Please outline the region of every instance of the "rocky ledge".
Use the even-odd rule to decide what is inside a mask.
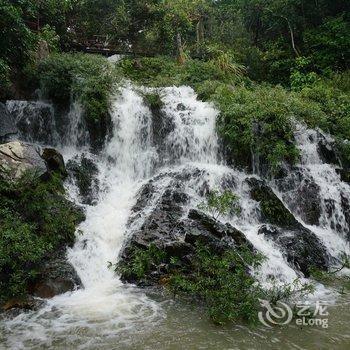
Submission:
[[[42,148],[35,144],[16,140],[0,144],[0,240],[7,248],[0,251],[0,282],[0,308],[6,311],[18,308],[35,308],[38,304],[36,297],[47,298],[79,288],[81,282],[74,269],[67,261],[65,253],[67,246],[73,245],[75,228],[84,218],[83,210],[65,198],[62,182],[67,174],[63,158],[59,152],[52,148]],[[21,279],[20,284],[16,279],[19,275]]]

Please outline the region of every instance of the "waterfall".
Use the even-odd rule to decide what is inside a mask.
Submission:
[[[342,251],[350,255],[350,249],[348,241],[350,230],[350,186],[341,180],[338,170],[340,166],[336,164],[330,164],[321,158],[319,148],[320,142],[327,142],[333,145],[334,141],[327,135],[325,135],[319,130],[309,129],[304,125],[296,123],[295,139],[301,155],[300,162],[294,170],[277,186],[276,190],[296,217],[314,232],[325,245],[332,256],[337,258]],[[319,219],[315,221],[310,219],[306,214],[308,208],[305,208],[302,197],[304,193],[306,202],[320,205],[316,209],[319,214]]]
[[[15,349],[65,344],[67,348],[96,348],[108,338],[124,332],[137,333],[155,326],[164,316],[161,305],[135,287],[122,284],[110,265],[116,263],[129,229],[142,225],[142,217],[136,218],[130,227],[131,208],[135,205],[139,190],[151,179],[156,191],[144,208],[144,213],[151,211],[157,200],[174,178],[181,178],[183,188],[191,198],[189,207],[196,207],[203,199],[203,188],[220,189],[230,188],[238,195],[241,212],[238,216],[223,218],[243,232],[253,245],[267,257],[258,276],[261,282],[268,288],[271,275],[280,283],[290,283],[301,275],[287,262],[282,249],[259,233],[262,222],[259,212],[259,204],[251,198],[247,178],[253,176],[226,166],[220,157],[215,124],[218,112],[213,105],[198,100],[194,91],[188,87],[170,87],[158,90],[163,104],[161,125],[156,125],[151,111],[144,102],[141,93],[130,84],[126,82],[112,98],[111,116],[113,125],[113,133],[99,156],[88,155],[96,162],[100,190],[94,206],[86,205],[86,221],[80,225],[74,247],[68,250],[67,257],[78,273],[85,288],[52,298],[39,310],[21,314],[5,324],[9,345]],[[342,196],[349,197],[349,187],[340,180],[335,168],[320,161],[310,130],[302,130],[296,136],[302,155],[301,169],[304,175],[313,179],[321,189],[319,194],[322,204],[319,226],[304,223],[322,240],[332,256],[336,257],[344,245],[348,228],[342,205]],[[84,131],[81,106],[73,104],[68,115],[69,122],[67,136],[60,144],[66,161],[88,150],[82,146],[88,142]],[[273,183],[275,192],[298,218],[303,222],[293,201],[298,182],[288,193],[286,185]],[[68,183],[67,188],[74,201],[79,201],[74,183]],[[327,210],[328,200],[333,200],[331,214]],[[166,129],[165,134],[154,135]],[[287,181],[291,181],[292,173]]]

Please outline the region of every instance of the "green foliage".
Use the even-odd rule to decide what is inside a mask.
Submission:
[[[101,56],[78,54],[57,54],[51,56],[39,64],[38,71],[41,87],[45,95],[59,105],[68,105],[70,100],[80,101],[86,112],[85,116],[90,121],[95,121],[105,117],[108,112],[110,102],[109,98],[113,85],[116,72],[109,64],[107,60]]]
[[[239,209],[237,205],[238,198],[232,191],[226,190],[221,193],[217,191],[210,191],[207,198],[207,202],[199,204],[199,209],[209,212],[214,218],[216,221],[221,216],[225,215],[233,211],[238,213]]]
[[[59,50],[60,38],[57,34],[54,28],[53,28],[48,24],[41,28],[41,29],[38,35],[40,40],[43,40],[47,42],[48,46],[50,52],[58,52]]]
[[[0,180],[0,272],[0,302],[12,297],[17,297],[25,294],[29,283],[34,282],[40,263],[63,244],[73,244],[76,226],[83,218],[83,214],[62,197],[63,191],[62,182],[58,175],[54,175],[47,181],[41,181],[33,174],[26,174],[17,182],[8,182]]]
[[[304,33],[304,38],[310,49],[311,56],[317,68],[324,71],[331,70],[335,71],[339,69],[349,68],[350,54],[350,25],[343,15],[333,18],[326,18],[322,24],[316,28],[310,29]]]
[[[286,301],[293,299],[297,297],[300,299],[305,296],[309,294],[313,294],[315,290],[315,286],[310,283],[302,283],[298,277],[292,283],[280,284],[274,283],[272,288],[266,291],[266,298],[270,303],[275,304],[279,301],[283,300]]]
[[[249,159],[252,151],[265,160],[272,172],[277,170],[283,161],[294,163],[298,156],[298,152],[294,144],[293,125],[292,121],[295,116],[292,106],[291,99],[287,92],[282,87],[257,86],[250,88],[241,87],[233,89],[227,86],[223,86],[217,90],[212,98],[220,109],[221,115],[219,122],[219,131],[231,149],[235,160],[242,158]]]
[[[162,263],[166,260],[166,255],[164,251],[158,248],[152,243],[147,250],[139,248],[133,248],[131,255],[131,261],[127,264],[119,264],[116,270],[127,278],[137,278],[138,280],[142,279],[147,278],[147,274],[153,269]]]
[[[291,84],[291,89],[295,91],[299,91],[303,88],[315,84],[318,79],[317,74],[314,72],[308,72],[308,67],[310,64],[310,60],[304,57],[300,57],[296,59],[295,64],[295,68],[292,70],[290,78],[291,81],[290,86]]]
[[[154,92],[150,92],[152,93],[147,93],[143,94],[144,99],[148,106],[150,106],[151,109],[156,109],[158,110],[162,108],[163,107],[163,103],[159,94],[160,93]]]
[[[170,277],[169,284],[174,293],[187,296],[201,300],[205,305],[212,320],[216,323],[221,324],[242,319],[248,322],[252,322],[256,321],[259,299],[262,294],[261,288],[255,279],[249,272],[249,267],[257,268],[261,263],[263,257],[258,254],[254,254],[250,250],[243,247],[235,250],[229,250],[222,254],[218,254],[212,249],[200,246],[198,245],[194,260],[192,258],[192,266],[186,271],[179,269],[174,270]]]
[[[216,323],[221,324],[242,319],[249,322],[255,322],[259,305],[259,296],[263,295],[262,289],[250,272],[250,268],[258,268],[263,260],[261,255],[253,252],[244,246],[236,249],[229,249],[223,253],[218,253],[214,249],[198,245],[189,265],[185,265],[175,256],[168,256],[165,252],[154,245],[150,245],[148,249],[134,248],[131,253],[130,260],[118,264],[117,271],[127,278],[146,281],[154,270],[165,274],[158,282],[164,285],[176,295],[192,299],[204,304],[212,320]]]
[[[230,66],[225,68],[211,61],[203,61],[196,59],[189,59],[183,64],[179,64],[173,59],[169,57],[158,56],[153,58],[147,57],[141,58],[136,60],[126,59],[121,62],[121,65],[124,75],[142,85],[149,86],[158,87],[174,85],[178,86],[183,85],[189,85],[193,87],[201,86],[204,81],[210,81],[215,80],[223,82],[232,83],[239,81],[241,78],[241,67],[231,62],[227,62]]]

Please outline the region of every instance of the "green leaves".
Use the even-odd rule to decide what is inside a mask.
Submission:
[[[221,324],[242,319],[248,322],[253,322],[256,320],[258,307],[258,300],[262,293],[261,288],[253,276],[249,273],[249,267],[253,266],[258,267],[264,258],[260,255],[252,252],[245,247],[241,247],[234,250],[229,249],[222,254],[216,253],[213,249],[199,245],[192,261],[192,265],[189,271],[174,270],[170,277],[169,286],[175,293],[197,299],[203,302],[207,308],[210,317],[214,323]]]
[[[206,203],[201,203],[198,207],[202,210],[209,212],[214,218],[216,221],[221,216],[228,214],[232,211],[237,212],[239,211],[239,207],[236,204],[238,197],[231,191],[226,190],[221,193],[218,191],[210,191],[208,195]]]
[[[108,112],[110,104],[109,98],[117,73],[104,57],[99,56],[79,54],[57,54],[52,56],[40,63],[38,70],[40,78],[40,83],[44,94],[59,105],[68,106],[71,100],[80,101],[85,110],[88,121],[97,121],[105,117]]]
[[[48,182],[43,182],[27,173],[19,182],[8,183],[0,179],[0,302],[12,297],[20,297],[27,292],[28,284],[34,281],[43,260],[62,245],[71,244],[74,240],[76,226],[83,218],[83,214],[61,196],[63,189],[61,179],[54,175]]]
[[[251,156],[251,152],[257,155],[266,162],[269,169],[272,173],[278,170],[283,161],[292,163],[296,161],[298,154],[294,142],[292,118],[295,114],[292,107],[291,98],[285,90],[280,87],[273,88],[266,86],[255,86],[251,89],[240,87],[233,89],[224,86],[217,90],[212,98],[217,105],[221,112],[221,117],[219,121],[219,132],[226,141],[232,152],[234,160],[239,164],[240,159],[245,159],[245,166],[250,166],[249,162],[247,163]]]

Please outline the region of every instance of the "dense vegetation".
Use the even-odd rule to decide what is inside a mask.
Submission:
[[[243,166],[251,167],[251,154],[257,154],[265,163],[262,167],[270,174],[275,174],[282,162],[294,163],[299,155],[293,143],[293,124],[295,120],[304,121],[314,127],[318,126],[336,137],[344,164],[350,165],[349,126],[349,75],[347,71],[350,58],[349,4],[343,1],[267,0],[151,0],[141,1],[105,0],[97,2],[92,0],[7,1],[0,2],[0,59],[1,99],[18,94],[22,86],[41,87],[47,96],[56,102],[67,101],[72,97],[78,97],[85,108],[88,121],[95,124],[93,130],[99,130],[98,119],[105,120],[108,109],[108,95],[114,78],[107,65],[101,58],[66,54],[53,56],[40,63],[37,52],[41,42],[45,40],[51,52],[78,50],[92,40],[119,51],[136,54],[140,58],[123,60],[122,69],[124,75],[145,85],[159,86],[184,84],[194,86],[201,98],[213,100],[222,111],[219,128],[236,163]]]
[[[34,174],[26,173],[18,182],[10,182],[0,179],[0,297],[0,303],[12,297],[19,297],[25,295],[30,284],[34,282],[43,261],[47,260],[50,255],[66,245],[74,242],[76,224],[83,219],[83,214],[71,203],[64,199],[62,181],[59,175],[53,175],[47,180],[40,180]]]
[[[259,306],[259,298],[264,296],[264,291],[249,272],[249,268],[258,268],[264,258],[260,254],[254,253],[244,246],[238,249],[229,249],[223,252],[217,251],[211,247],[206,247],[202,245],[197,245],[195,254],[191,261],[191,265],[183,265],[177,257],[168,255],[163,250],[151,245],[146,251],[139,248],[134,249],[129,263],[120,263],[117,270],[127,278],[134,278],[145,283],[153,271],[161,268],[165,274],[158,283],[166,286],[173,294],[202,303],[206,307],[210,317],[214,322],[219,324],[240,319],[255,323]]]
[[[260,174],[271,177],[277,175],[283,163],[296,163],[299,155],[293,136],[295,122],[302,122],[330,133],[335,138],[344,167],[350,169],[350,76],[349,72],[350,52],[350,2],[339,0],[108,0],[22,0],[16,1],[0,0],[0,101],[16,97],[31,97],[34,90],[40,88],[45,98],[66,109],[73,100],[81,102],[91,135],[100,140],[106,135],[111,90],[115,82],[126,77],[141,85],[159,87],[171,85],[188,85],[193,87],[201,99],[211,101],[219,108],[218,130],[222,137],[228,158],[238,165],[252,170],[252,156],[260,158]],[[55,179],[42,183],[32,182],[25,179],[16,185],[0,180],[0,296],[7,298],[24,293],[29,282],[35,279],[39,263],[64,242],[72,242],[77,215],[54,195],[60,190]],[[140,278],[145,275],[152,264],[160,264],[166,261],[169,266],[169,280],[165,282],[177,293],[194,295],[208,305],[211,316],[218,322],[240,318],[249,319],[256,307],[257,294],[261,292],[247,272],[246,263],[239,258],[244,254],[248,265],[257,265],[260,260],[250,253],[234,251],[221,255],[200,246],[191,267],[193,273],[186,275],[174,261],[155,250],[134,252],[134,264],[129,272]],[[103,57],[78,53],[92,40],[128,55],[116,68]],[[157,93],[145,94],[145,101],[153,108],[161,108],[162,102]],[[271,206],[268,202],[262,209],[267,215]],[[47,48],[47,52],[41,53],[42,47]]]

